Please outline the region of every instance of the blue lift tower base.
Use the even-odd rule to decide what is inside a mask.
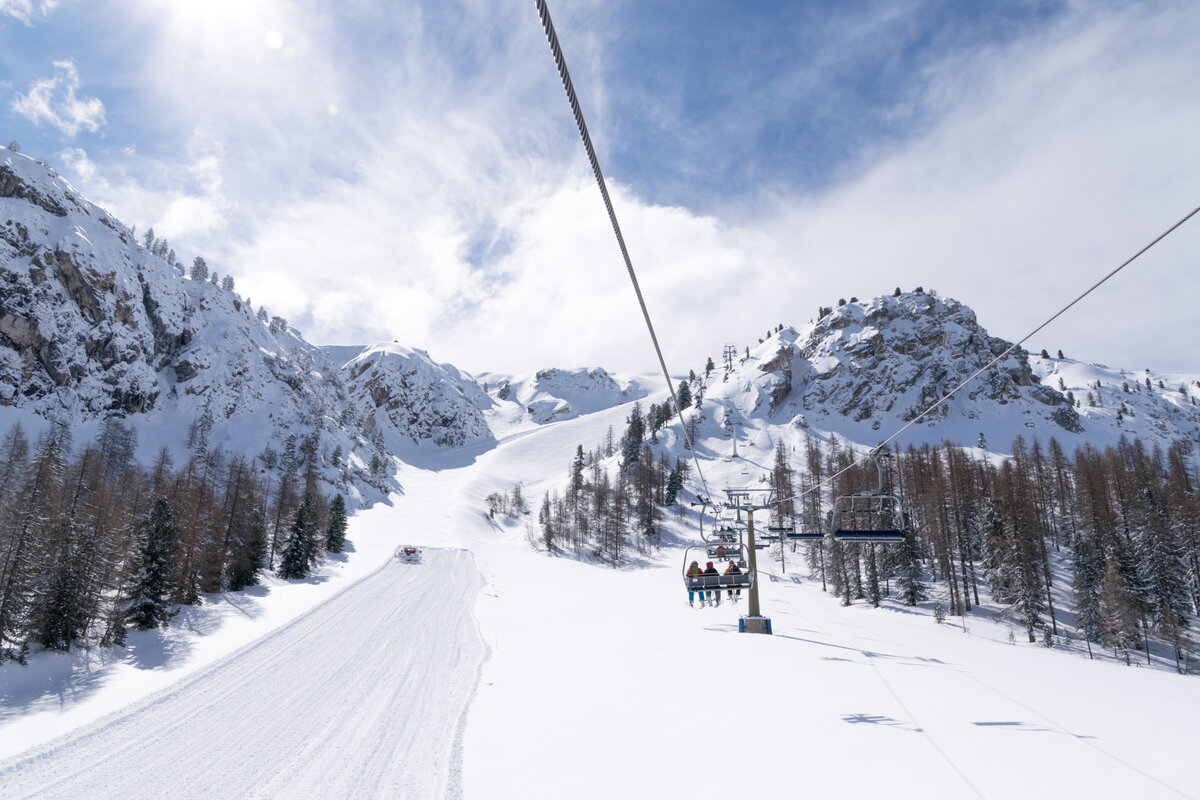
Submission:
[[[770,635],[772,634],[771,622],[769,618],[758,616],[747,616],[739,618],[739,632],[744,633],[760,633]]]

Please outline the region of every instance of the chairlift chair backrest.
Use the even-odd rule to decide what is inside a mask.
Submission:
[[[876,492],[863,492],[836,498],[833,515],[834,538],[841,541],[878,542],[883,543],[902,541],[904,537],[901,508],[897,497]]]
[[[805,511],[795,515],[794,530],[788,533],[788,538],[798,540],[819,540],[824,538],[825,528],[821,514],[815,511]]]

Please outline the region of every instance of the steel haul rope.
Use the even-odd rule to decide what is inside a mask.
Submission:
[[[556,64],[608,214],[615,235],[656,353],[688,447],[691,452],[694,465],[707,494],[709,490],[697,460],[695,445],[688,433],[680,405],[639,284],[614,209],[569,73],[545,0],[534,0]]]

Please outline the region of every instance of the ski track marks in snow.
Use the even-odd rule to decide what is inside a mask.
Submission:
[[[406,565],[393,560],[287,626],[164,692],[0,765],[0,792],[5,798],[328,797],[428,798],[457,797],[461,789],[461,739],[467,708],[475,692],[485,651],[472,610],[483,581],[469,553],[459,550],[426,550],[424,564]]]
[[[943,762],[963,780],[962,796],[990,797],[1029,796],[1028,774],[1022,769],[995,769],[995,753],[1014,749],[1000,739],[1018,732],[1061,734],[1048,740],[1040,738],[1021,750],[1029,773],[1043,775],[1058,772],[1069,763],[1080,795],[1117,796],[1192,797],[1186,792],[1097,743],[1103,737],[1075,732],[1059,724],[1048,713],[1015,697],[1013,682],[1028,678],[1017,671],[1005,670],[1003,659],[986,679],[974,673],[978,670],[919,655],[900,635],[884,643],[872,638],[874,632],[855,624],[853,611],[816,604],[797,605],[788,593],[784,603],[809,627],[809,634],[827,637],[840,644],[824,644],[858,652],[858,658],[840,659],[867,665],[905,717],[899,720],[880,714],[850,714],[843,717],[845,722],[897,728],[921,734]],[[1049,684],[1048,696],[1080,698],[1080,687],[1070,682],[1074,672],[1063,674],[1049,671],[1043,677]],[[920,674],[922,666],[938,669],[936,694],[929,691],[929,677]],[[966,738],[953,732],[965,724],[977,730]],[[1094,703],[1112,702],[1112,698],[1084,697]],[[987,735],[996,737],[992,747],[982,746]],[[1104,715],[1121,721],[1119,712]],[[876,649],[882,644],[889,649],[886,653]],[[1008,682],[1007,690],[996,685]]]

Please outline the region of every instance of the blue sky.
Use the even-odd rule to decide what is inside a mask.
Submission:
[[[923,286],[971,305],[992,334],[1016,340],[1200,202],[1200,5],[1193,2],[1104,3],[924,0],[831,3],[554,0],[551,11],[671,369],[698,369],[726,343],[751,344],[777,323],[802,325],[823,305]],[[396,339],[473,372],[600,365],[617,370],[654,368],[653,354],[531,1],[347,2],[335,4],[286,0],[0,0],[0,138],[46,159],[87,196],[141,231],[153,226],[186,259],[199,254],[247,295],[324,345]],[[1195,220],[1027,345],[1113,366],[1200,372],[1193,345],[1200,297],[1200,220]]]

